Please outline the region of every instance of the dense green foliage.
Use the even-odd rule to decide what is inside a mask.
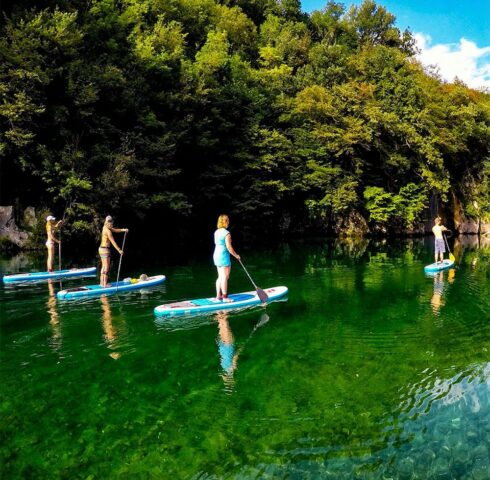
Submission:
[[[395,17],[370,0],[356,8],[329,1],[323,10],[307,15],[301,11],[299,0],[98,0],[43,1],[34,8],[25,0],[3,16],[0,35],[0,149],[3,202],[49,207],[56,215],[67,214],[74,231],[93,233],[106,213],[124,216],[124,224],[159,225],[176,233],[213,225],[216,214],[228,211],[243,230],[277,233],[301,232],[313,228],[326,231],[353,212],[360,212],[374,228],[411,228],[421,217],[435,191],[445,203],[459,197],[468,216],[481,217],[490,214],[490,102],[488,94],[472,90],[460,83],[446,84],[414,61],[414,43],[410,32],[400,32],[394,25]]]

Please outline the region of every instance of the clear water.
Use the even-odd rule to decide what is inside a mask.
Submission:
[[[454,242],[459,267],[432,277],[424,275],[422,266],[432,262],[431,241],[346,243],[321,241],[284,244],[272,251],[243,252],[245,263],[260,287],[287,285],[291,291],[286,301],[240,312],[167,321],[153,317],[153,307],[167,301],[213,295],[214,271],[207,256],[172,265],[156,261],[136,269],[127,256],[123,274],[166,273],[167,284],[151,290],[79,301],[56,302],[57,283],[0,288],[1,329],[0,466],[2,478],[69,479],[127,478],[340,479],[490,479],[490,245],[478,244],[474,237]],[[21,257],[0,260],[0,272],[43,269],[42,259]],[[248,281],[237,265],[233,265],[231,291],[251,290]],[[63,287],[93,283],[93,278],[63,282]]]

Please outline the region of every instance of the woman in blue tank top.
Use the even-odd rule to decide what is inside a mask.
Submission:
[[[214,234],[215,249],[213,256],[213,260],[218,272],[218,277],[216,281],[216,301],[221,301],[228,302],[233,301],[228,298],[227,293],[228,282],[231,266],[230,254],[240,261],[240,257],[235,251],[232,246],[230,233],[227,229],[229,225],[229,217],[226,215],[220,215],[217,224],[217,229]]]

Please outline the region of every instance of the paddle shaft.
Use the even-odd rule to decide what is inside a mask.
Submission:
[[[60,229],[59,236],[58,248],[59,264],[59,269],[61,272],[62,267],[61,252],[61,231]]]
[[[125,243],[127,231],[125,231],[124,234],[122,246],[121,251],[122,249],[122,253],[120,255],[118,270],[116,284],[116,294],[117,292],[120,273],[122,261],[122,257],[123,257]]]
[[[445,234],[443,232],[443,237],[445,241],[446,245],[448,249],[450,261],[451,260],[455,261],[454,260],[454,256],[451,251]]]
[[[242,259],[238,259],[238,260],[248,277],[255,288],[260,299],[263,303],[266,303],[267,301],[268,296],[267,295],[263,290],[258,287],[257,286],[251,277],[241,260]]]
[[[258,289],[257,285],[254,282],[247,270],[243,264],[240,258],[239,260],[238,260],[248,277],[255,288],[256,289]]]

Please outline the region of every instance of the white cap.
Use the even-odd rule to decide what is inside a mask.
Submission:
[[[55,219],[55,217],[50,215],[48,217],[47,215],[46,221],[56,220]]]
[[[105,222],[113,222],[113,220],[112,216],[108,215],[107,217],[106,215]]]

